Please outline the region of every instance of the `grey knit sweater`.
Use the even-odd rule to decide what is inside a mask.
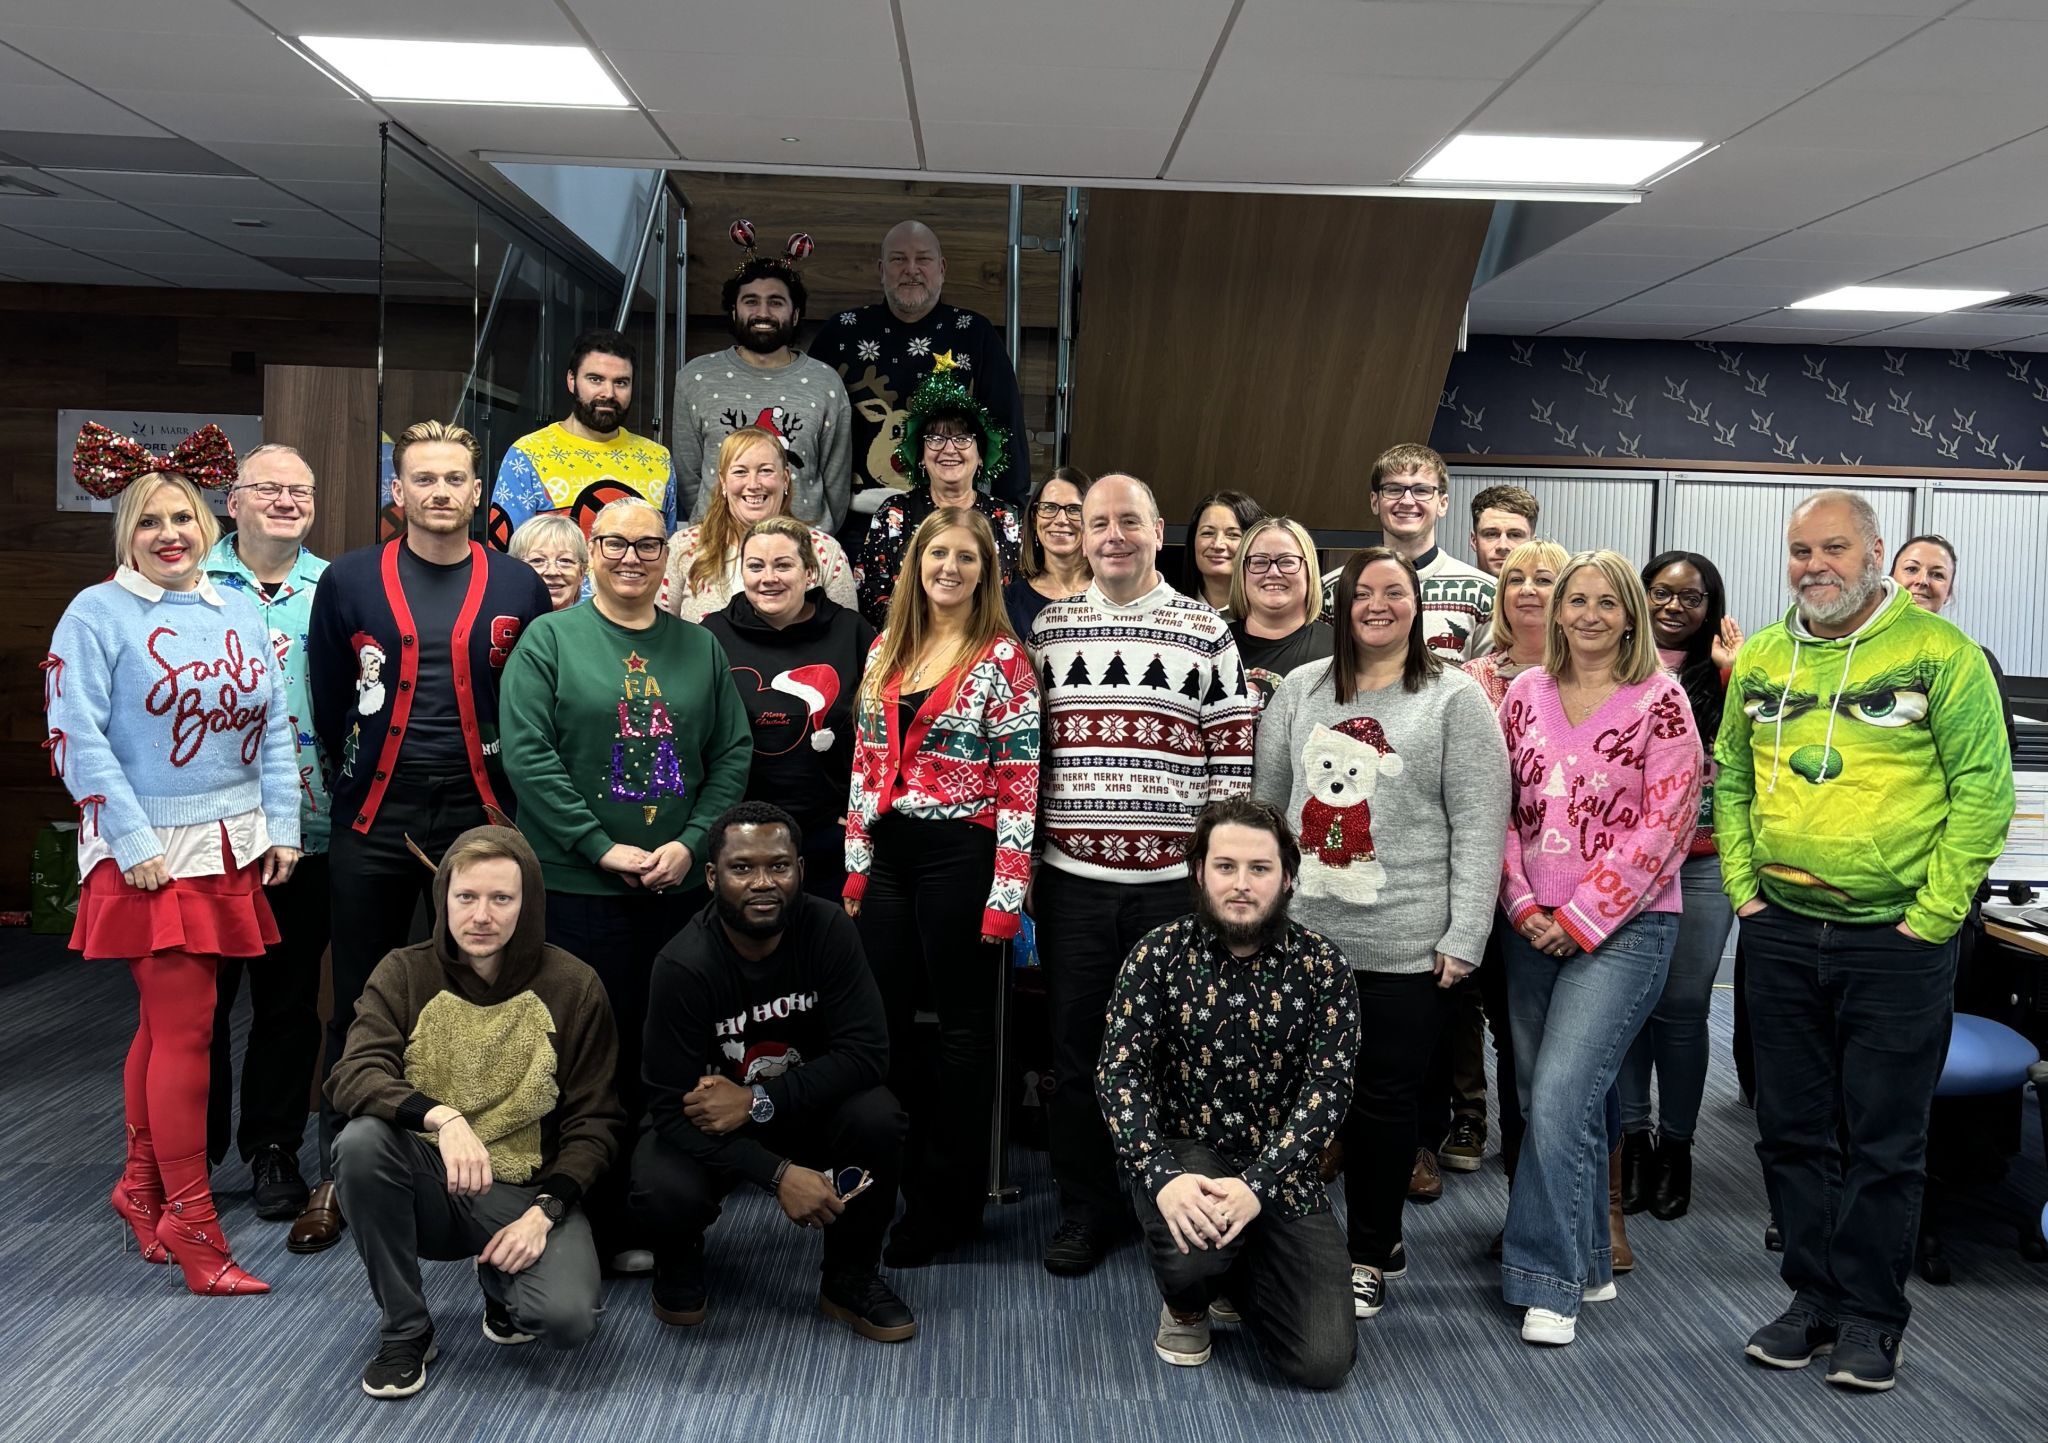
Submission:
[[[1507,755],[1499,722],[1477,682],[1451,667],[1413,694],[1396,684],[1336,703],[1329,666],[1311,663],[1289,673],[1265,707],[1257,737],[1254,796],[1281,808],[1301,841],[1302,871],[1293,906],[1294,918],[1338,944],[1354,968],[1389,973],[1429,972],[1437,951],[1477,965],[1496,907],[1511,793]]]

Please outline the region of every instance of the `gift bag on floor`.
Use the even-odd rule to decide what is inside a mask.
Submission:
[[[31,863],[31,931],[38,934],[69,936],[76,920],[80,896],[80,880],[77,868],[77,822],[57,822],[42,827],[34,840]]]

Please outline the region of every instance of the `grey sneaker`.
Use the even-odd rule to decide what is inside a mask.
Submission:
[[[1238,1324],[1242,1322],[1242,1315],[1227,1295],[1218,1294],[1209,1305],[1209,1316],[1213,1321],[1228,1324]]]
[[[1840,1331],[1838,1324],[1796,1302],[1783,1315],[1753,1332],[1744,1350],[1747,1356],[1769,1366],[1782,1369],[1803,1369],[1813,1358],[1831,1353]]]
[[[1195,1321],[1185,1322],[1176,1317],[1171,1307],[1163,1303],[1154,1342],[1155,1353],[1164,1361],[1175,1366],[1190,1367],[1204,1365],[1211,1357],[1210,1320],[1206,1312]]]

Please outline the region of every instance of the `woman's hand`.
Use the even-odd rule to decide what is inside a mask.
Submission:
[[[680,886],[691,870],[694,860],[688,847],[678,841],[670,841],[656,848],[649,856],[649,861],[641,879],[643,885],[652,891],[661,892]]]
[[[629,885],[640,886],[653,861],[652,855],[643,849],[625,844],[613,844],[598,860],[599,867],[622,877]]]
[[[274,846],[267,850],[261,859],[263,886],[281,885],[290,878],[302,853],[297,849],[280,846]]]
[[[851,918],[857,919],[861,910],[861,899],[856,897],[848,896],[843,898],[843,904],[846,914]]]
[[[1730,669],[1744,640],[1744,634],[1733,616],[1724,616],[1711,646],[1711,660],[1717,668],[1726,671]]]
[[[1472,974],[1475,969],[1472,964],[1439,951],[1434,954],[1435,961],[1434,968],[1439,987],[1447,989],[1456,985]]]
[[[157,856],[123,872],[124,880],[131,886],[144,891],[155,891],[168,884],[171,878],[162,858]]]
[[[1539,910],[1528,917],[1520,926],[1521,933],[1536,950],[1555,957],[1563,958],[1573,955],[1578,949],[1569,934],[1557,923],[1551,913]]]

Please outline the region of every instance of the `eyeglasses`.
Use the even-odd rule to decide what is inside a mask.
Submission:
[[[922,443],[925,449],[936,452],[954,451],[964,452],[975,444],[975,438],[969,434],[937,434],[927,433],[923,438]]]
[[[582,571],[582,566],[574,557],[545,557],[538,555],[531,555],[526,558],[529,565],[540,575],[572,575]]]
[[[1378,496],[1383,500],[1393,500],[1405,496],[1424,501],[1431,500],[1443,493],[1443,489],[1433,484],[1387,482],[1379,485],[1376,489]]]
[[[1049,521],[1063,516],[1072,522],[1078,523],[1082,520],[1084,509],[1081,503],[1064,504],[1040,500],[1035,507],[1035,513],[1039,519]]]
[[[850,1201],[868,1188],[873,1180],[869,1171],[859,1167],[846,1167],[836,1171],[832,1177],[836,1194],[841,1202]]]
[[[1664,605],[1676,600],[1688,609],[1696,609],[1704,606],[1708,599],[1707,594],[1697,590],[1673,590],[1660,585],[1651,587],[1648,593],[1650,601],[1656,605]]]
[[[607,559],[616,561],[624,558],[629,549],[642,561],[650,562],[659,558],[668,548],[667,538],[655,537],[645,537],[634,539],[609,534],[591,538],[593,545]]]
[[[288,495],[294,502],[302,505],[310,503],[315,499],[315,487],[308,485],[282,485],[270,482],[244,484],[233,487],[232,491],[253,493],[256,499],[266,505],[274,503],[282,496]]]
[[[1247,574],[1257,576],[1273,572],[1283,576],[1290,577],[1300,572],[1304,564],[1303,558],[1297,555],[1280,555],[1276,556],[1256,555],[1245,558],[1244,564]]]

